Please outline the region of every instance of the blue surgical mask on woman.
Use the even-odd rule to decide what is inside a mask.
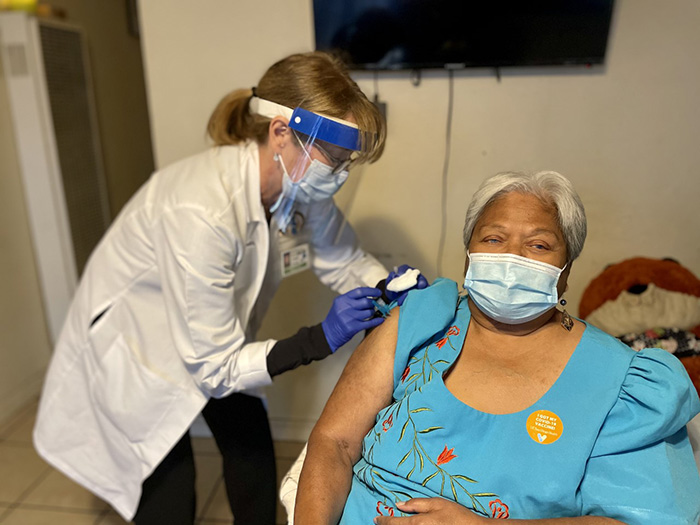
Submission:
[[[528,322],[538,317],[556,305],[558,301],[557,285],[563,269],[546,263],[512,254],[490,253],[467,253],[470,261],[465,277],[464,286],[475,305],[487,316],[499,322],[507,324],[520,324]]]

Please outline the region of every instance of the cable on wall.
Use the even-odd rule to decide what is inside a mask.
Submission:
[[[448,69],[448,105],[447,112],[445,152],[442,177],[441,215],[441,227],[440,236],[437,259],[437,272],[438,276],[443,276],[442,260],[443,261],[445,243],[447,222],[447,186],[450,154],[451,142],[451,133],[453,109],[454,91],[453,70]]]

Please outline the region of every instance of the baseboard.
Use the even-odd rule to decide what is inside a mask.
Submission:
[[[316,422],[316,419],[298,418],[292,418],[274,417],[270,419],[271,432],[274,440],[279,441],[285,441],[306,442]]]
[[[278,417],[269,419],[272,436],[275,441],[283,441],[306,442],[316,421],[315,419]],[[212,437],[211,432],[201,414],[197,416],[190,428],[190,435],[193,437]]]
[[[270,417],[269,420],[273,439],[277,441],[283,441],[306,442],[317,419],[310,418]],[[193,437],[212,437],[212,434],[202,415],[200,413],[195,419],[190,428],[190,435]]]

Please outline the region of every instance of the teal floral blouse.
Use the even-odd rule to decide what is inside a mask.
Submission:
[[[697,524],[700,517],[700,481],[684,425],[700,410],[699,398],[679,360],[661,349],[647,349],[637,352],[588,324],[575,351],[557,381],[535,404],[519,412],[499,416],[478,411],[455,398],[443,383],[443,375],[460,353],[470,320],[466,298],[459,297],[456,282],[440,278],[429,288],[410,292],[401,309],[394,372],[393,402],[377,415],[375,425],[364,438],[361,458],[354,468],[351,488],[340,524],[370,524],[376,515],[403,516],[394,503],[417,497],[440,497],[455,501],[483,516],[500,519],[528,519],[591,515],[608,516],[632,525]]]

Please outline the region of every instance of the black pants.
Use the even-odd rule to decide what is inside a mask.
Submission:
[[[210,400],[203,410],[203,415],[214,437],[223,459],[223,470],[228,499],[236,525],[274,525],[276,506],[276,474],[274,452],[266,411],[260,398],[243,394],[233,394],[225,398]],[[182,438],[143,484],[143,492],[134,521],[135,525],[190,525],[194,523],[196,505],[195,492],[195,467],[189,432]]]

